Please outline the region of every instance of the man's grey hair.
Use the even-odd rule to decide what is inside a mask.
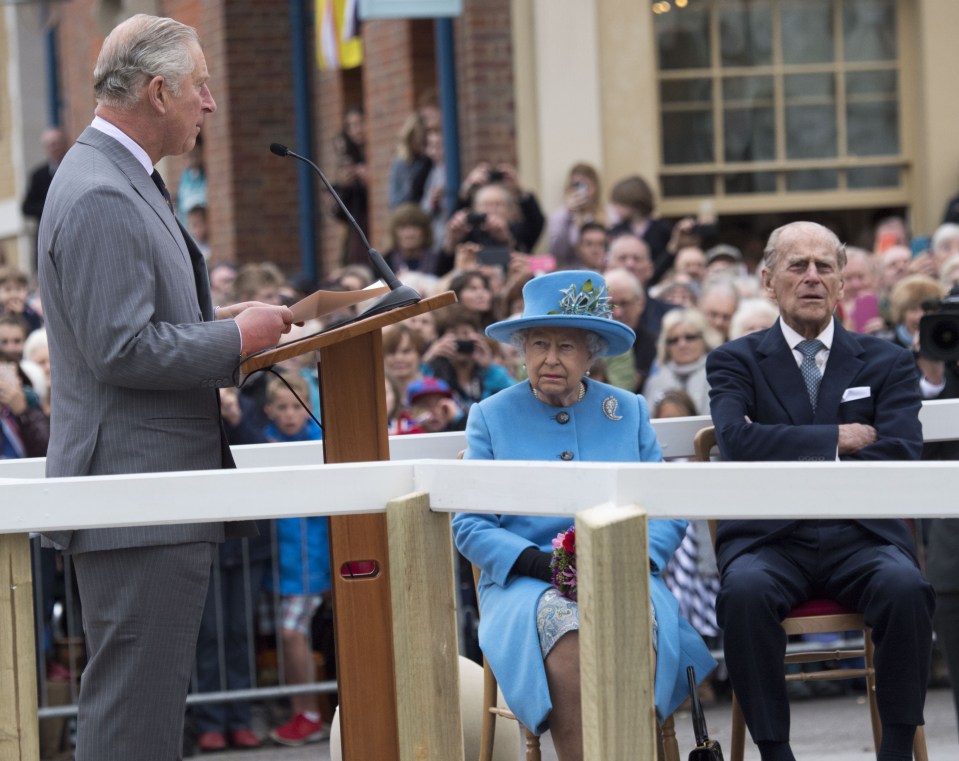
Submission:
[[[142,87],[155,76],[162,76],[173,95],[179,95],[180,82],[192,73],[195,65],[191,48],[193,44],[200,45],[196,29],[169,18],[138,14],[117,26],[105,39],[94,70],[94,91],[98,104],[121,110],[129,110],[138,101]]]
[[[797,221],[782,226],[774,230],[770,235],[763,256],[763,268],[771,272],[775,270],[782,252],[780,245],[780,238],[784,232],[797,228],[806,228],[809,232],[813,232],[829,239],[835,249],[839,270],[842,271],[846,265],[846,249],[845,244],[841,242],[836,234],[824,226],[814,222],[806,221]]]
[[[598,334],[592,331],[584,329],[586,342],[586,348],[591,360],[599,359],[606,356],[609,349],[609,345],[607,340]],[[537,328],[527,328],[515,331],[510,337],[510,343],[521,352],[525,352],[527,342],[530,332]]]

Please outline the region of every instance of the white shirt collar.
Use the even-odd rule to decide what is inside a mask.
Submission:
[[[152,175],[154,168],[153,164],[145,150],[130,137],[116,126],[99,116],[95,116],[90,126],[115,139],[123,145],[137,160],[144,168],[148,175]]]
[[[780,318],[779,323],[784,337],[789,347],[794,350],[801,341],[805,340],[803,336],[786,324],[784,320]],[[826,327],[816,338],[824,344],[826,350],[830,351],[834,336],[834,320],[831,318]]]

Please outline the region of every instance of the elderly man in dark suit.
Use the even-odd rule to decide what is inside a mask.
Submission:
[[[206,116],[216,111],[196,30],[170,19],[137,15],[120,24],[105,39],[94,72],[97,116],[65,157],[51,184],[40,229],[40,271],[53,371],[51,434],[47,464],[47,477],[224,468],[233,466],[220,418],[217,387],[234,385],[243,355],[275,345],[293,318],[288,308],[246,303],[213,311],[206,267],[194,241],[176,220],[166,188],[154,166],[163,157],[191,150]],[[184,706],[215,544],[236,531],[237,524],[206,523],[50,533],[46,538],[73,558],[80,591],[89,658],[81,683],[76,761],[173,761],[180,758]]]
[[[918,460],[922,444],[918,375],[911,354],[889,342],[847,332],[832,314],[842,295],[843,246],[830,230],[810,222],[796,222],[773,231],[766,249],[762,274],[764,292],[778,303],[782,318],[769,329],[723,345],[710,354],[707,365],[713,419],[722,456],[728,460]],[[716,550],[722,581],[716,609],[724,634],[727,667],[749,728],[764,761],[791,761],[794,757],[789,746],[789,710],[781,663],[786,641],[780,622],[793,607],[812,597],[827,597],[863,614],[876,642],[877,698],[883,731],[879,760],[910,759],[915,726],[921,724],[930,653],[934,593],[920,573],[908,531],[902,521],[865,520],[803,521],[719,521]]]

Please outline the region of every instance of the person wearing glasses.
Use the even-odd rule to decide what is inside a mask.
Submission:
[[[709,409],[709,388],[706,378],[706,355],[714,348],[722,343],[721,337],[708,323],[704,315],[697,309],[677,309],[667,313],[663,319],[662,329],[659,338],[657,362],[644,387],[644,394],[654,404],[667,391],[682,390],[689,394],[696,406],[696,414],[706,414]]]

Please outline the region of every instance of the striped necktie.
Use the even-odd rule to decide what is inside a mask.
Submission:
[[[819,339],[802,340],[795,348],[804,356],[800,365],[800,371],[805,382],[813,411],[815,414],[818,398],[819,388],[822,380],[822,376],[815,362],[815,357],[825,346]]]

